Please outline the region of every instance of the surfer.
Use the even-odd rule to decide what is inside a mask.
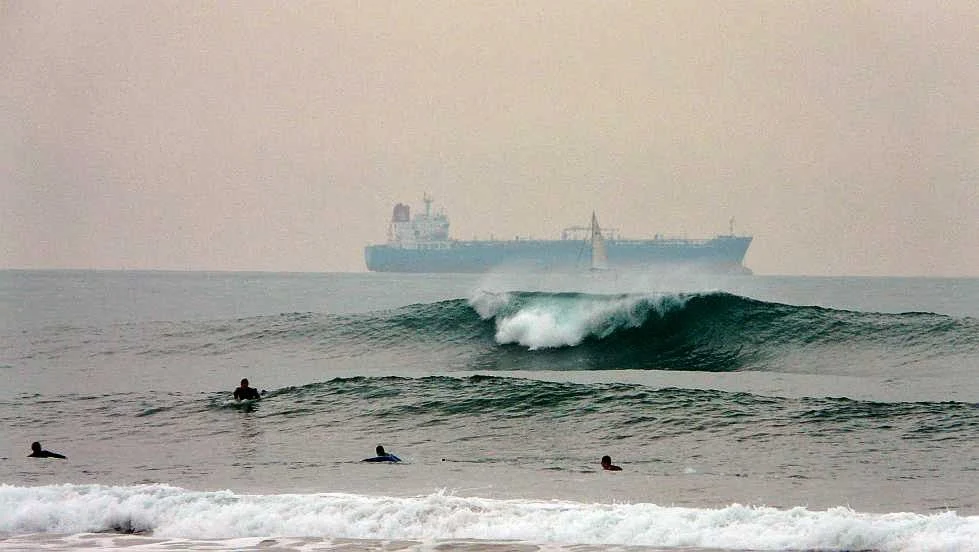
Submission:
[[[243,378],[240,383],[240,386],[234,390],[234,400],[257,400],[261,398],[259,391],[257,389],[249,387],[249,382],[247,378]]]
[[[362,460],[364,462],[401,462],[401,459],[395,455],[385,451],[383,446],[379,445],[375,448],[376,456]]]
[[[48,458],[67,459],[64,455],[42,449],[40,442],[33,442],[31,445],[32,453],[28,455],[28,457],[39,458]]]
[[[623,469],[619,466],[612,464],[611,456],[606,455],[601,458],[601,465],[603,469],[607,471],[620,471]]]

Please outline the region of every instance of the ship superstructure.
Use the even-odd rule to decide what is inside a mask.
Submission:
[[[433,200],[430,196],[426,195],[422,198],[425,205],[425,211],[412,218],[410,214],[410,207],[405,204],[399,203],[394,206],[392,217],[388,230],[388,244],[410,249],[425,248],[439,245],[446,246],[450,243],[449,234],[449,220],[444,213],[433,214],[431,209]]]

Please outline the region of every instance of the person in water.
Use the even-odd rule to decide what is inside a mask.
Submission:
[[[375,457],[367,458],[362,461],[366,462],[401,462],[401,459],[395,455],[385,451],[383,446],[379,445],[375,448],[376,455]]]
[[[50,458],[65,459],[66,456],[53,452],[42,449],[40,442],[33,442],[31,445],[32,453],[28,455],[28,457],[39,458]]]
[[[606,455],[601,458],[601,465],[603,469],[607,471],[620,471],[623,469],[619,466],[612,464],[611,456]]]
[[[257,389],[249,387],[249,382],[247,378],[243,378],[240,383],[240,386],[234,390],[234,400],[256,400],[262,397]]]

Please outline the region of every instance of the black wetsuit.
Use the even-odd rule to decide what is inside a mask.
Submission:
[[[40,458],[51,458],[66,459],[66,456],[56,453],[45,450],[41,450],[39,451],[34,451],[27,457]]]
[[[248,387],[243,388],[239,387],[234,390],[234,400],[252,400],[261,399],[260,394],[258,390],[254,388]]]
[[[361,461],[365,462],[401,462],[401,459],[395,455],[387,453],[385,455],[368,458]]]

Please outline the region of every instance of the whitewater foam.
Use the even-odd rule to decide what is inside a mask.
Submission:
[[[572,502],[505,500],[453,496],[443,493],[413,497],[372,496],[345,494],[240,495],[229,491],[192,491],[164,485],[118,487],[95,485],[65,485],[26,488],[4,485],[0,487],[0,532],[8,536],[35,533],[71,534],[105,532],[146,533],[162,539],[238,539],[248,537],[314,537],[399,540],[476,539],[483,541],[511,540],[536,543],[737,548],[763,550],[781,549],[974,550],[979,543],[979,516],[962,517],[953,512],[930,515],[907,513],[867,514],[840,507],[815,512],[799,506],[788,510],[735,504],[717,509],[668,507],[651,504],[588,504]]]
[[[527,293],[517,294],[481,292],[470,298],[470,304],[484,320],[494,319],[496,326],[495,340],[501,344],[517,343],[531,350],[576,346],[588,337],[603,339],[618,330],[640,327],[652,313],[661,316],[666,312],[682,307],[686,300],[685,296],[674,294],[650,295],[602,295]]]

